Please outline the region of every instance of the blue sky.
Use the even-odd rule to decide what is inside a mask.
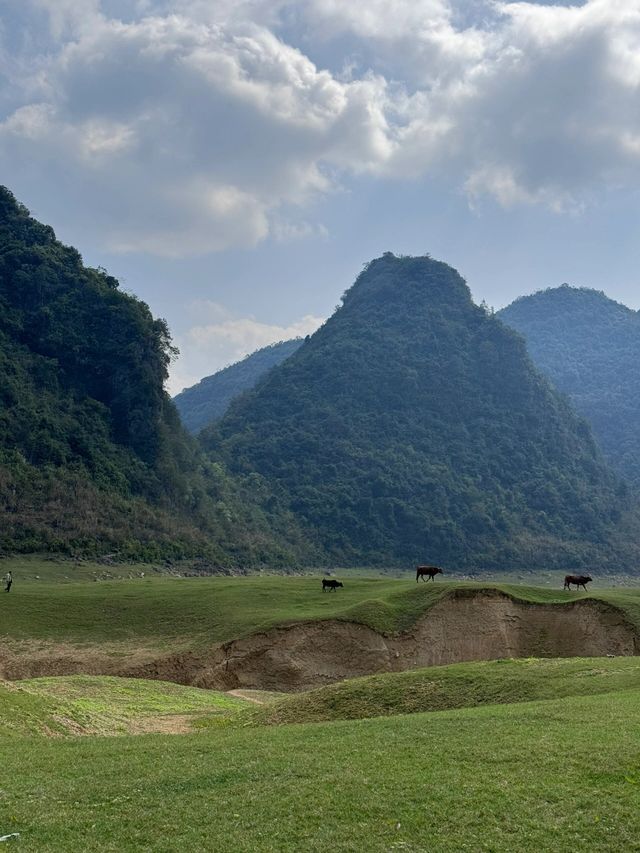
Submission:
[[[312,330],[332,311],[365,262],[385,251],[432,255],[457,267],[478,299],[500,308],[518,295],[564,282],[597,288],[638,309],[640,178],[640,0],[590,0],[580,3],[514,3],[483,0],[159,0],[4,0],[0,17],[0,159],[3,182],[65,241],[78,247],[88,263],[104,266],[169,322],[183,355],[174,366],[169,390],[176,391],[266,343]]]

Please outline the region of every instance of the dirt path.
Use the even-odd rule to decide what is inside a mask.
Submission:
[[[264,705],[268,701],[260,696],[261,691],[234,689],[227,691],[228,695],[243,699],[250,702],[259,705]]]

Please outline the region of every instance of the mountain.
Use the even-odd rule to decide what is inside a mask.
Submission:
[[[302,343],[302,339],[294,339],[266,346],[247,356],[242,360],[204,378],[197,384],[184,390],[173,398],[184,426],[194,435],[225,413],[232,399],[247,390],[252,389],[263,376],[273,367],[279,364],[295,352]]]
[[[36,221],[6,188],[0,188],[0,551],[64,551],[88,555],[114,550],[122,556],[152,559],[162,556],[204,555],[222,564],[290,562],[294,557],[260,507],[255,485],[245,494],[221,466],[205,459],[197,442],[183,430],[176,409],[163,388],[173,350],[165,321],[153,318],[146,304],[119,290],[118,282],[103,270],[86,267],[76,249],[60,244],[51,228]],[[290,540],[296,527],[281,513]]]
[[[601,292],[564,285],[518,299],[499,313],[500,319],[525,337],[530,355],[537,366],[559,390],[567,394],[577,411],[587,418],[605,457],[616,472],[638,488],[640,481],[640,314],[614,301]]]
[[[625,505],[621,486],[600,458],[587,425],[533,367],[521,337],[472,301],[468,287],[454,269],[429,257],[397,257],[389,253],[367,265],[333,316],[252,391],[235,400],[221,420],[201,433],[202,445],[241,479],[260,476],[301,526],[326,561],[341,565],[405,564],[426,561],[461,567],[523,568],[584,565],[595,559],[606,565],[618,558],[611,537]]]

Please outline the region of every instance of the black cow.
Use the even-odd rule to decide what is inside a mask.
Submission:
[[[418,566],[416,570],[416,583],[421,577],[424,582],[425,577],[432,581],[433,581],[436,574],[443,573],[443,571],[441,568],[434,566],[426,566]]]
[[[322,584],[323,593],[327,589],[335,591],[338,587],[343,588],[343,584],[340,581],[323,579]]]
[[[592,578],[590,576],[580,575],[566,575],[564,581],[564,589],[571,589],[572,584],[576,585],[577,590],[581,585],[586,592],[586,583],[592,582]]]

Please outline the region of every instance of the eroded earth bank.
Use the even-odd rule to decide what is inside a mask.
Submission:
[[[160,656],[151,650],[141,649],[128,655],[62,645],[27,645],[7,647],[0,651],[0,677],[10,680],[45,675],[100,674],[161,679],[195,686],[225,690],[244,688],[284,691],[303,690],[358,676],[466,661],[524,657],[554,657],[630,655],[640,654],[640,636],[621,610],[600,600],[585,598],[562,604],[535,604],[518,601],[497,590],[467,592],[456,589],[428,610],[409,631],[386,636],[361,624],[337,619],[296,623],[271,629],[197,651],[181,651]]]

